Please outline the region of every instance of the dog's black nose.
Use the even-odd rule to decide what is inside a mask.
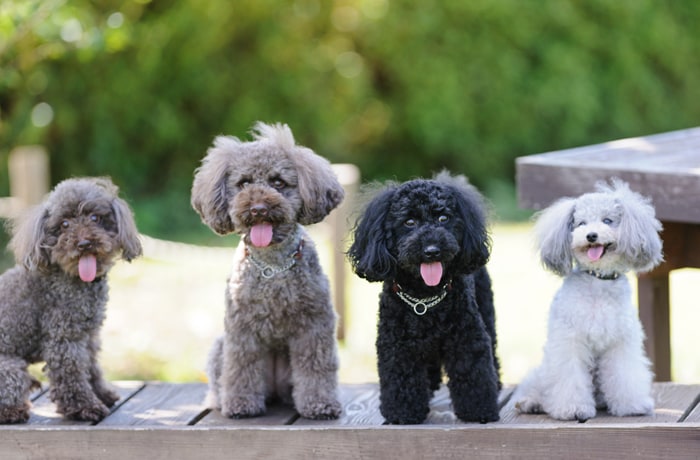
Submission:
[[[92,241],[85,239],[78,242],[77,246],[79,250],[83,251],[92,249],[93,243],[92,245]]]
[[[268,209],[266,205],[262,204],[255,204],[250,207],[250,213],[254,216],[267,216],[268,212]]]
[[[587,242],[593,243],[597,241],[598,237],[597,233],[593,232],[592,232],[586,235]]]
[[[441,253],[440,248],[434,245],[431,245],[424,248],[423,253],[426,258],[430,259],[434,259],[438,257],[439,257],[440,253]]]

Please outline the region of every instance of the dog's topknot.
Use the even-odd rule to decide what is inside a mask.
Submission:
[[[287,124],[277,123],[267,124],[259,121],[254,124],[252,131],[252,135],[255,140],[271,142],[286,150],[292,150],[296,145],[295,140],[291,130]]]

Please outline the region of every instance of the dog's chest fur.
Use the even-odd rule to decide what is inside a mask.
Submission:
[[[23,357],[31,362],[42,361],[41,349],[56,336],[56,339],[79,341],[87,339],[90,335],[98,331],[104,320],[108,290],[107,281],[103,279],[89,283],[83,282],[56,269],[47,273],[41,272],[32,273],[28,276],[23,268],[15,267],[1,277],[2,290],[10,288],[19,293],[27,293],[20,296],[26,301],[8,305],[0,300],[0,315],[13,319],[13,323],[0,321],[0,333],[9,339],[0,345],[0,349]],[[11,343],[15,350],[5,350]],[[43,294],[38,297],[37,292]]]
[[[302,331],[306,330],[325,318],[334,321],[334,313],[331,306],[328,280],[322,272],[313,243],[307,238],[301,255],[295,262],[294,266],[266,278],[260,268],[252,262],[242,243],[237,250],[233,271],[228,284],[227,299],[231,304],[227,310],[227,320],[237,329],[254,330],[261,339],[272,344],[278,341],[283,342]],[[265,255],[256,254],[256,260],[278,267],[286,266],[294,249],[294,245]]]
[[[555,296],[550,314],[552,317],[549,324],[565,330],[550,331],[551,334],[565,334],[570,333],[579,339],[583,339],[589,348],[598,351],[602,351],[622,338],[629,336],[629,329],[634,321],[638,321],[631,300],[631,291],[627,278],[622,276],[615,280],[601,280],[584,273],[574,273],[566,277],[562,286]]]

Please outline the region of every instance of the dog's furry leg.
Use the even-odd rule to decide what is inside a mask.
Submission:
[[[649,361],[641,350],[641,343],[635,343],[623,342],[609,349],[599,360],[599,374],[600,388],[606,403],[608,411],[615,416],[645,415],[653,412],[654,402],[651,394],[652,376]]]
[[[412,349],[413,343],[404,343],[395,336],[397,332],[393,328],[390,322],[380,320],[379,330],[377,338],[377,349],[378,371],[380,383],[380,411],[387,424],[420,424],[425,420],[429,412],[429,403],[433,393],[430,387],[428,366],[419,362]],[[384,313],[380,307],[380,316]]]
[[[293,397],[296,409],[302,417],[313,419],[335,419],[341,414],[341,406],[338,400],[337,383],[338,359],[333,327],[327,327],[320,330],[312,330],[290,341],[290,362],[292,371]]]
[[[41,387],[39,382],[30,375],[27,370],[27,362],[19,358],[0,355],[0,423],[4,424],[13,423],[22,423],[27,422],[30,416],[29,412],[30,404],[28,400],[28,396],[32,389]]]
[[[467,336],[452,337],[446,348],[453,351],[445,359],[445,369],[448,376],[448,386],[454,409],[455,415],[465,422],[476,422],[485,423],[499,420],[498,401],[499,381],[492,354],[491,340],[482,323],[481,327],[470,326],[467,330],[473,331]]]
[[[98,363],[97,358],[100,348],[100,340],[97,331],[91,338],[88,348],[90,356],[90,381],[92,388],[96,395],[107,407],[111,407],[119,400],[119,396],[104,379],[102,370]]]
[[[223,337],[218,337],[213,344],[208,356],[207,364],[208,390],[204,403],[207,408],[214,409],[221,409],[220,387],[221,383],[223,352]]]
[[[596,415],[596,403],[594,398],[592,369],[593,365],[593,359],[588,348],[574,343],[565,336],[556,336],[545,345],[543,365],[539,369],[543,394],[542,407],[545,412],[555,419],[564,420],[576,420],[583,422]]]
[[[223,338],[221,374],[219,380],[219,394],[222,414],[227,417],[236,418],[254,417],[265,413],[266,387],[265,376],[267,355],[264,347],[254,338],[242,332],[234,334],[236,338],[235,343],[228,335]]]
[[[68,418],[89,421],[98,421],[109,415],[109,409],[97,396],[94,392],[90,381],[91,377],[90,360],[87,343],[83,342],[76,343],[68,341],[62,337],[52,340],[48,340],[45,346],[43,355],[46,361],[46,366],[51,384],[50,393],[51,400],[56,403],[58,412],[63,414]]]

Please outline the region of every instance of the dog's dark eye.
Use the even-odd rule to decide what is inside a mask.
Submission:
[[[416,226],[416,221],[413,219],[408,219],[404,222],[404,226],[411,228]]]
[[[608,218],[604,218],[602,221],[603,223],[607,225],[611,225],[613,222],[612,220]]]
[[[70,226],[70,222],[67,220],[63,220],[61,223],[61,227],[64,229],[66,229]]]
[[[235,185],[239,188],[242,188],[250,184],[252,182],[248,179],[242,179]]]
[[[270,185],[271,183],[272,187],[278,190],[280,190],[286,187],[287,186],[286,182],[281,179],[277,178],[270,180]]]
[[[581,221],[575,225],[577,226],[575,227],[580,227],[586,225],[586,222],[585,221]]]
[[[99,224],[101,221],[101,217],[95,214],[91,214],[89,217],[92,222],[97,223]]]
[[[441,223],[445,223],[449,221],[449,217],[445,215],[440,215],[438,218],[438,222]]]

